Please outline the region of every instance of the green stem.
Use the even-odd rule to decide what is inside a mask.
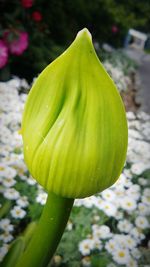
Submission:
[[[69,217],[72,206],[74,201],[73,199],[65,198],[56,195],[52,193],[49,193],[48,198],[41,217],[36,229],[34,235],[29,244],[23,255],[20,259],[16,266],[17,267],[46,267],[51,259],[58,245],[63,233]]]
[[[27,247],[35,231],[37,226],[37,222],[33,221],[34,222],[29,223],[27,227],[23,233],[23,237],[25,245],[25,249]]]
[[[7,200],[4,204],[0,210],[0,219],[5,216],[8,212],[10,210],[11,206],[12,205],[10,200]]]

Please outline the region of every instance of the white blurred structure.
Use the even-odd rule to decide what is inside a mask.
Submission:
[[[148,37],[147,34],[143,33],[133,29],[129,29],[128,33],[125,40],[125,45],[124,43],[125,48],[128,48],[129,46],[134,48],[142,50],[144,49],[145,43]]]

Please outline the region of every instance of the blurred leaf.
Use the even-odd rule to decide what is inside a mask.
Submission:
[[[9,200],[5,200],[5,201],[1,208],[0,209],[0,218],[1,218],[8,214],[9,211],[12,205],[12,202]]]
[[[9,250],[5,257],[4,258],[3,262],[1,263],[1,267],[11,267],[15,266],[18,260],[18,259],[23,253],[25,246],[24,239],[22,237],[18,237],[11,245]]]
[[[109,260],[108,255],[103,255],[105,256],[101,255],[96,255],[95,257],[95,255],[91,257],[91,259],[92,267],[106,267],[108,263],[111,263],[110,258]]]
[[[37,187],[35,186],[29,185],[29,184],[24,182],[23,180],[22,182],[18,176],[19,180],[15,185],[14,188],[21,193],[21,195],[26,196],[31,200],[29,201],[34,202],[35,196],[36,198],[37,191]],[[17,181],[17,178],[16,179]]]
[[[40,218],[43,208],[43,206],[35,202],[35,203],[29,205],[28,209],[28,213],[27,216],[33,221],[38,220]]]

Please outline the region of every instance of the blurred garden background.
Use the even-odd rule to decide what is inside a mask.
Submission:
[[[47,197],[47,193],[33,179],[29,173],[23,159],[21,134],[20,134],[22,114],[27,95],[34,81],[40,72],[69,46],[75,37],[78,31],[85,27],[91,32],[96,51],[104,66],[116,84],[126,107],[129,130],[128,154],[124,170],[115,185],[101,193],[85,199],[76,200],[65,232],[50,266],[71,267],[89,266],[94,267],[113,267],[117,266],[140,267],[150,267],[150,243],[149,239],[150,233],[149,229],[150,223],[150,108],[149,104],[150,98],[150,0],[141,1],[129,0],[78,0],[74,1],[66,0],[13,0],[0,0],[0,162],[0,262],[6,259],[10,247],[23,237],[26,247],[34,231]]]

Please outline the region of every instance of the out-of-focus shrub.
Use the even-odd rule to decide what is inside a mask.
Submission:
[[[49,1],[45,0],[16,0],[12,1],[6,0],[0,0],[0,7],[0,79],[6,79],[10,77],[10,73],[24,77],[30,80],[36,75],[51,61],[60,54],[71,41],[79,30],[84,27],[89,28],[95,40],[100,44],[107,42],[116,47],[122,46],[125,35],[128,29],[132,27],[147,32],[150,21],[149,12],[150,14],[150,5],[149,0],[142,1],[128,0],[124,1],[114,0],[76,0],[78,1],[62,0],[57,1],[53,0]]]

